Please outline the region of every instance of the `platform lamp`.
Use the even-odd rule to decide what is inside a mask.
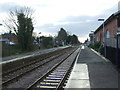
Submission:
[[[1,54],[0,55],[2,58],[2,51],[0,51]],[[0,50],[2,50],[2,48],[1,46]],[[1,22],[0,25],[1,26],[2,26]],[[2,46],[2,43],[0,43],[1,45]],[[1,59],[0,61],[2,61]]]
[[[39,50],[41,45],[41,40],[40,36],[41,32],[37,33],[39,34],[38,39],[39,37]]]
[[[98,21],[103,21],[103,39],[102,43],[104,48],[104,55],[106,58],[106,49],[105,40],[105,36],[104,23],[104,19],[98,19]]]
[[[2,47],[0,47],[0,57],[2,57]],[[2,59],[0,58],[0,62],[2,62]],[[0,69],[2,71],[1,67],[2,68],[2,66],[0,66]],[[0,80],[0,84],[2,82],[2,80]],[[0,23],[0,26],[2,26],[2,24]],[[2,90],[2,87],[0,87],[1,90]],[[0,79],[3,77],[0,77]],[[2,45],[0,45],[0,46],[2,46]],[[1,43],[0,43],[1,44]]]
[[[93,45],[95,42],[95,38],[94,31],[91,31],[91,32],[93,35]]]

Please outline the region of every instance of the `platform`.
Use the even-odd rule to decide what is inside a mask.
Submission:
[[[67,83],[65,87],[65,90],[69,90],[69,88],[79,88],[80,90],[84,89],[82,90],[92,90],[90,89],[94,88],[92,89],[99,88],[102,90],[104,88],[108,89],[108,88],[113,90],[120,90],[120,89],[118,89],[119,83],[118,84],[119,79],[117,70],[115,68],[111,62],[105,59],[94,52],[94,51],[87,47],[82,47],[81,51],[78,56],[73,69]]]

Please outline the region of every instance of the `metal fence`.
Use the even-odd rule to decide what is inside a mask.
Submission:
[[[117,38],[115,37],[116,38],[112,38],[106,39],[106,43],[105,41],[106,45],[106,58],[107,58],[114,64],[119,68],[120,68],[120,36],[118,37],[118,41],[117,43]],[[118,44],[118,49],[117,47]]]
[[[120,68],[120,49],[118,49],[118,53],[116,49],[117,48],[110,47],[106,47],[106,58],[108,58],[112,63],[116,65]]]

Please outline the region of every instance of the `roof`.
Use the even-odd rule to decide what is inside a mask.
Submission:
[[[7,38],[0,38],[0,41],[9,41],[9,39]]]
[[[8,38],[0,38],[0,42],[5,42],[7,44],[14,45],[15,43],[11,41],[10,42]]]
[[[120,15],[120,11],[113,13],[105,22],[104,20],[104,25],[108,24],[109,22],[117,16]],[[94,33],[95,34],[101,29],[103,28],[103,24],[101,25],[100,25]]]

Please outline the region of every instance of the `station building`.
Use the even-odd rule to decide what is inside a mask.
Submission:
[[[104,42],[106,50],[106,57],[114,63],[118,64],[119,62],[120,64],[120,11],[117,12],[112,14],[109,18],[104,21],[102,25],[97,28],[94,33],[95,38],[95,42],[99,42],[103,43],[103,38],[104,40]],[[103,29],[104,27],[104,31]]]

